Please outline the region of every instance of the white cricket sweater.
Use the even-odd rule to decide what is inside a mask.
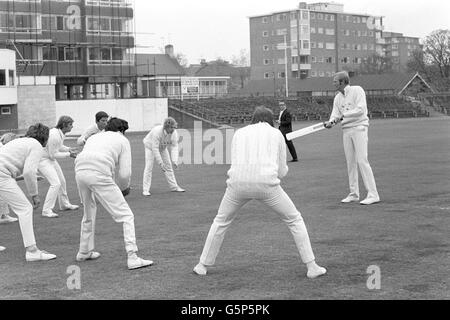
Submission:
[[[57,128],[52,128],[49,132],[49,138],[46,146],[44,149],[45,151],[42,158],[45,159],[55,160],[58,158],[66,158],[70,157],[70,151],[69,153],[70,148],[64,145],[63,144],[65,138],[65,134],[61,130]]]
[[[14,139],[0,148],[0,172],[15,179],[18,176],[23,175],[27,190],[30,196],[38,195],[37,172],[38,166],[44,150],[41,144],[34,138],[25,137],[23,138]]]
[[[160,154],[163,151],[168,148],[170,152],[171,158],[174,163],[178,163],[179,152],[178,147],[178,142],[179,138],[176,128],[172,134],[168,134],[163,128],[163,125],[157,125],[147,134],[143,140],[145,147],[152,150],[158,164],[161,165],[163,162],[162,158]]]
[[[346,129],[358,126],[369,126],[369,122],[367,105],[365,91],[359,86],[353,86],[347,85],[344,89],[344,95],[340,92],[337,93],[334,99],[333,108],[331,116],[329,121],[337,120],[344,116],[344,118],[341,124],[343,129]]]
[[[77,143],[79,146],[83,146],[86,142],[88,138],[89,138],[93,135],[98,133],[102,131],[98,128],[97,124],[94,124],[86,129],[84,133],[77,139]]]
[[[129,141],[124,135],[118,132],[107,131],[105,132],[101,132],[90,137],[86,142],[83,151],[79,153],[75,160],[75,171],[78,172],[84,170],[96,171],[111,177],[113,178],[117,166],[118,168],[118,174],[116,178],[116,183],[122,191],[130,186],[132,158],[131,155],[131,149]]]
[[[236,131],[232,139],[231,154],[231,166],[228,172],[229,179],[227,181],[227,185],[235,191],[266,192],[268,187],[276,186],[280,184],[280,180],[288,173],[288,167],[286,161],[286,145],[282,133],[277,129],[264,122],[249,125]]]

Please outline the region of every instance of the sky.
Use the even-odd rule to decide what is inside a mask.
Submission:
[[[295,9],[301,1],[289,0],[227,0],[223,1],[211,0],[134,0],[135,22],[137,53],[161,53],[165,45],[173,44],[175,53],[184,54],[190,64],[199,63],[201,59],[212,60],[220,58],[230,61],[233,56],[239,56],[242,49],[250,52],[249,25],[248,17],[272,12]],[[344,12],[366,14],[384,17],[383,22],[386,31],[400,32],[407,36],[417,37],[423,39],[433,31],[439,29],[450,29],[450,1],[444,0],[355,0],[337,0],[333,2],[344,4]],[[311,3],[332,1],[318,0],[304,2]]]

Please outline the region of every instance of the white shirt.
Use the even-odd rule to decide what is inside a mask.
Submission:
[[[114,178],[114,174],[117,166],[119,168],[116,183],[122,191],[130,186],[132,160],[130,142],[124,135],[118,132],[107,131],[105,132],[101,132],[90,137],[87,141],[82,152],[79,153],[75,160],[75,171],[90,170],[99,172],[107,176]]]
[[[86,143],[87,139],[93,135],[103,131],[98,128],[97,124],[94,124],[86,129],[84,133],[77,139],[77,144],[81,146],[82,146]]]
[[[286,161],[286,146],[284,138],[280,130],[276,129],[265,122],[249,125],[236,131],[232,139],[231,154],[231,167],[228,172],[229,179],[227,181],[227,185],[232,188],[239,191],[266,191],[268,187],[279,185],[281,180],[288,172],[288,167]]]
[[[174,163],[178,163],[178,142],[179,138],[178,135],[177,130],[174,130],[172,134],[168,134],[163,128],[163,125],[157,125],[149,132],[143,140],[143,142],[146,148],[152,149],[154,155],[158,164],[161,165],[163,161],[160,154],[163,151],[168,148],[171,154],[171,158]]]
[[[278,121],[281,122],[281,118],[283,113],[286,109],[282,111],[280,111]]]
[[[49,132],[49,138],[46,146],[44,149],[44,153],[42,159],[56,160],[56,158],[66,158],[70,157],[70,151],[69,153],[70,148],[64,145],[63,144],[65,137],[64,133],[60,129],[56,128],[52,128]]]
[[[334,99],[333,108],[331,116],[329,121],[332,121],[336,119],[340,119],[343,115],[344,118],[341,124],[343,129],[354,127],[362,125],[365,126],[369,126],[369,119],[367,113],[368,113],[366,100],[366,96],[364,90],[359,86],[353,86],[347,85],[344,89],[344,95],[340,92],[337,93]]]
[[[30,196],[38,195],[37,175],[37,171],[40,160],[43,154],[43,146],[34,138],[25,137],[23,138],[14,139],[0,148],[0,172],[15,179],[18,176],[23,175],[27,190]]]

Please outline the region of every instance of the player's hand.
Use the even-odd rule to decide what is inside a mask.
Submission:
[[[160,163],[159,165],[160,165],[162,171],[164,172],[168,171],[167,170],[165,166],[164,163]]]
[[[70,151],[70,157],[72,158],[76,158],[77,157],[77,153],[75,152]]]
[[[325,128],[330,129],[333,127],[334,123],[329,121],[325,122],[324,123]]]
[[[37,209],[40,205],[40,200],[39,195],[35,195],[31,197],[32,201],[32,204],[34,209]]]
[[[177,169],[178,169],[179,166],[177,162],[174,162],[172,163],[174,168]]]
[[[130,192],[130,187],[127,188],[123,190],[122,191],[123,196],[126,197]]]

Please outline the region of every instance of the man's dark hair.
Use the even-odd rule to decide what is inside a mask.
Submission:
[[[61,116],[58,121],[56,128],[61,129],[62,129],[73,123],[75,121],[69,116]]]
[[[95,118],[96,122],[99,122],[102,118],[106,117],[107,119],[109,116],[106,112],[102,111],[100,111],[96,113]]]
[[[272,126],[273,127],[274,126],[273,121],[273,114],[272,110],[269,109],[264,106],[258,106],[255,110],[253,115],[252,118],[252,122],[250,123],[255,124],[261,122],[266,122]]]
[[[350,82],[350,78],[348,72],[344,71],[340,71],[335,74],[334,77],[336,77],[340,84],[344,83],[344,84],[348,85]]]
[[[105,131],[122,132],[120,133],[125,134],[125,131],[128,130],[129,126],[128,127],[128,122],[124,120],[119,118],[113,117],[108,122],[105,128]]]
[[[37,124],[30,126],[28,130],[25,135],[25,137],[28,137],[36,139],[44,148],[49,138],[49,127],[46,126],[41,123],[37,123]]]

